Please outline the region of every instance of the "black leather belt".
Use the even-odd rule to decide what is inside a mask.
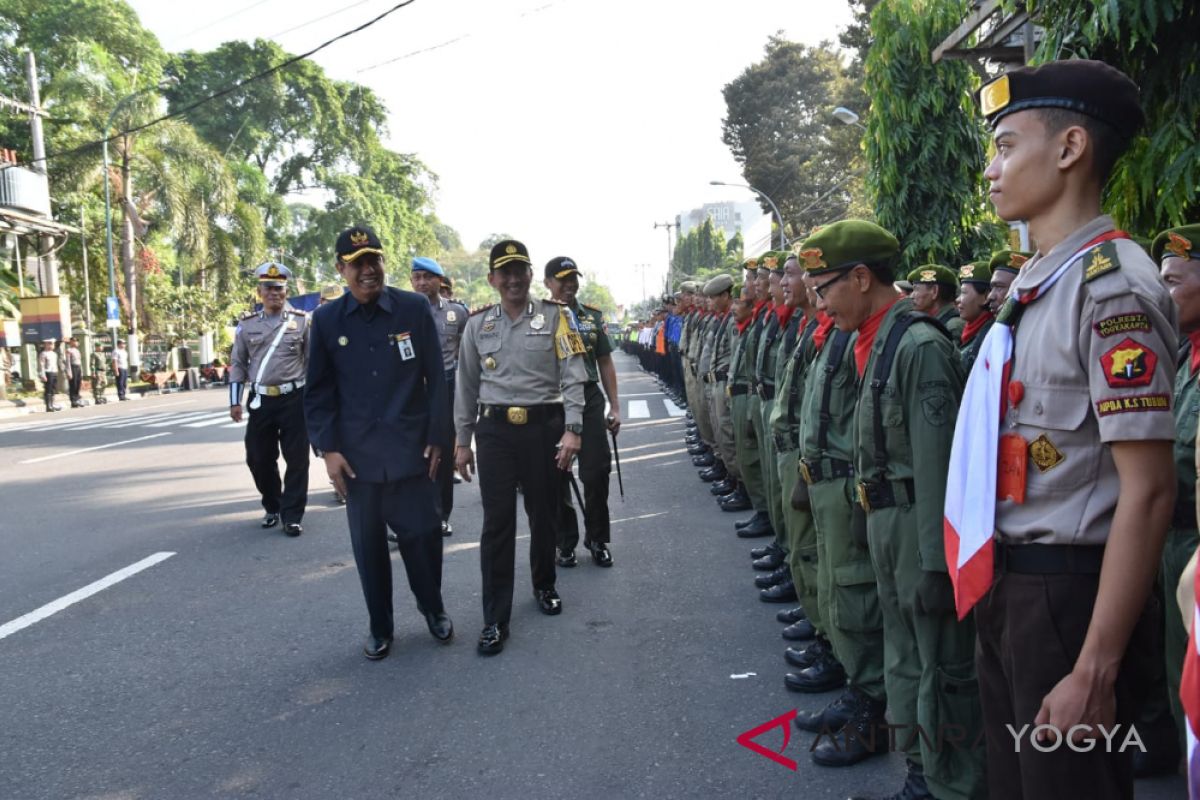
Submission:
[[[528,406],[510,406],[481,404],[479,413],[481,418],[514,425],[523,425],[529,423],[540,423],[564,415],[563,405],[559,403]]]
[[[902,481],[859,481],[857,485],[857,491],[859,502],[865,511],[869,512],[897,506],[900,502],[897,489],[903,489],[907,495],[906,504],[910,505],[915,502],[915,485],[913,479],[906,479]]]
[[[760,398],[767,401],[774,399],[775,393],[775,388],[773,384],[759,383],[757,386],[757,393]]]
[[[804,460],[800,461],[800,474],[809,485],[829,480],[851,477],[854,473],[853,465],[849,462],[832,458],[827,458],[813,461]]]
[[[735,385],[737,384],[729,386],[730,396],[736,396],[748,394],[749,391],[749,387],[745,385]]]
[[[713,374],[716,381],[726,381],[728,377],[728,370],[721,370],[719,371],[715,371]]]
[[[1012,544],[997,542],[995,553],[995,570],[999,573],[1005,572],[1023,574],[1100,574],[1105,550],[1103,545]]]

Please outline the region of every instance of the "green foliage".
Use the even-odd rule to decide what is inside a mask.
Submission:
[[[752,65],[723,89],[728,114],[723,122],[723,138],[742,167],[745,180],[775,200],[791,238],[802,236],[815,226],[843,216],[851,200],[847,180],[859,151],[860,130],[833,122],[830,111],[838,105],[862,106],[855,82],[848,77],[839,55],[828,42],[812,48],[775,35],[768,40],[763,60]],[[764,213],[772,214],[770,206],[760,199]]]
[[[1039,63],[1059,57],[1077,56],[1103,60],[1128,74],[1140,85],[1147,122],[1143,132],[1117,166],[1107,188],[1105,204],[1121,227],[1145,235],[1200,219],[1200,36],[1200,5],[1193,0],[1035,0],[1032,9],[1047,32],[1034,59]]]
[[[605,319],[616,319],[617,304],[609,288],[598,281],[594,274],[586,274],[582,282],[582,286],[577,297],[578,302],[598,308],[603,312]]]
[[[726,244],[724,229],[713,225],[711,216],[702,225],[688,232],[686,236],[678,238],[672,257],[670,281],[672,286],[703,269],[718,270],[741,260],[741,233],[736,234],[732,242],[738,242],[736,250]]]
[[[970,5],[964,0],[882,0],[871,14],[872,45],[865,62],[865,86],[872,100],[866,142],[868,169],[866,184],[874,203],[877,222],[895,234],[902,244],[901,272],[925,263],[943,263],[955,267],[979,253],[992,250],[991,229],[985,226],[982,180],[985,135],[970,93],[977,82],[967,64],[955,60],[931,64],[930,53],[966,16]]]

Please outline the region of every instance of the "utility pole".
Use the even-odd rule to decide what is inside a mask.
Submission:
[[[43,175],[47,174],[46,155],[42,122],[43,111],[40,106],[40,95],[35,58],[32,50],[26,50],[26,73],[30,102],[30,121],[33,161],[30,168]],[[39,235],[37,248],[39,264],[39,276],[46,276],[41,282],[43,295],[56,295],[60,294],[57,258],[54,254],[53,236]],[[45,270],[43,274],[43,261]]]
[[[671,283],[672,263],[672,229],[679,229],[679,222],[668,222],[654,223],[654,229],[665,228],[667,233],[667,268],[664,279],[664,292],[669,292]]]

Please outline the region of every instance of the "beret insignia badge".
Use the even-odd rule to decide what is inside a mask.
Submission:
[[[1185,259],[1190,259],[1190,252],[1193,245],[1191,241],[1175,232],[1168,233],[1169,242],[1166,246],[1166,250],[1179,257]]]
[[[811,270],[829,266],[823,259],[823,251],[819,248],[810,248],[800,251],[799,256],[803,260],[806,269]]]

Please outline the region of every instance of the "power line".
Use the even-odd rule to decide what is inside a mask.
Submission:
[[[178,46],[181,42],[186,41],[197,34],[210,29],[221,23],[245,13],[266,3],[272,0],[257,0],[259,1],[243,7],[202,26],[191,30],[175,41],[173,45]]]
[[[219,90],[189,105],[140,125],[117,132],[103,139],[99,139],[70,149],[57,152],[26,162],[23,166],[50,159],[71,155],[88,150],[130,134],[139,132],[174,118],[185,116],[192,111],[214,100],[232,93],[250,84],[286,68],[323,50],[335,43],[369,28],[393,13],[414,3],[417,0],[403,0],[370,20],[348,31],[342,33],[303,53],[286,60],[255,75]],[[10,168],[14,165],[2,165],[0,171]]]
[[[273,34],[267,39],[276,39],[283,36],[318,22],[339,14],[372,1],[370,0],[359,0],[355,2],[318,17],[296,25],[278,33]]]

